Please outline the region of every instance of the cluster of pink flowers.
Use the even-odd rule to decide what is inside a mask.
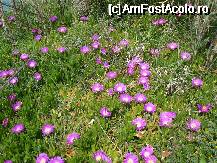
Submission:
[[[37,163],[64,163],[65,162],[63,158],[59,156],[55,156],[51,158],[49,158],[49,156],[45,153],[40,153],[37,157],[35,161]]]

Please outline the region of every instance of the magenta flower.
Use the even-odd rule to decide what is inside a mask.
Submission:
[[[132,96],[131,96],[128,94],[121,94],[119,97],[119,99],[122,103],[127,104],[128,104],[133,100]]]
[[[36,163],[48,163],[49,158],[47,154],[45,153],[41,153],[41,155],[40,153],[36,159]]]
[[[47,136],[54,132],[55,127],[53,126],[55,125],[48,124],[44,124],[41,129],[43,136]]]
[[[79,139],[80,139],[80,134],[79,134],[75,132],[72,133],[67,135],[67,136],[66,140],[68,145],[72,145],[74,142],[74,140]]]
[[[42,39],[42,35],[35,35],[34,39],[36,40],[34,41],[40,41]]]
[[[21,101],[17,101],[11,105],[12,108],[15,112],[21,109],[22,105],[22,102]]]
[[[112,162],[111,158],[108,157],[104,151],[100,150],[96,151],[93,155],[93,159],[97,162],[99,162],[103,161],[107,163],[112,163]]]
[[[206,113],[210,111],[212,107],[212,105],[210,104],[205,105],[197,104],[197,106],[199,113]]]
[[[122,93],[126,92],[127,87],[126,86],[125,84],[118,82],[120,83],[115,84],[114,89],[115,92]]]
[[[154,155],[152,155],[146,158],[145,159],[145,163],[157,163],[157,157]]]
[[[191,58],[191,54],[188,52],[184,51],[182,52],[181,52],[180,56],[182,60],[187,61],[189,61]]]
[[[134,97],[134,100],[138,103],[145,103],[147,99],[145,95],[141,93],[137,93]]]
[[[202,79],[198,78],[193,78],[192,81],[192,86],[195,87],[202,87],[203,86],[203,82]]]
[[[57,50],[59,53],[64,53],[67,49],[64,47],[58,47]]]
[[[164,127],[168,127],[172,126],[173,119],[176,117],[176,113],[174,112],[162,112],[161,114],[160,112],[160,116],[159,120],[160,118],[159,125],[159,126]]]
[[[112,49],[113,53],[119,53],[121,49],[120,48],[120,47],[116,45],[116,47],[115,45]]]
[[[132,74],[133,76],[135,72],[134,68],[128,67],[127,70],[127,74],[131,76]]]
[[[10,79],[9,82],[10,84],[15,85],[18,83],[18,77],[14,77]]]
[[[129,45],[129,41],[125,39],[122,39],[119,43],[118,45],[121,47],[127,47]]]
[[[64,163],[64,159],[59,156],[54,156],[56,157],[51,158],[49,162],[50,163]]]
[[[147,83],[143,84],[144,91],[145,90],[150,90],[150,83]]]
[[[37,62],[34,60],[30,60],[27,62],[27,66],[30,68],[35,68],[37,66]]]
[[[140,154],[140,156],[144,159],[145,159],[150,156],[154,153],[154,149],[151,145],[147,145],[147,146],[142,148]]]
[[[51,21],[52,23],[57,21],[58,19],[58,17],[54,15],[55,16],[51,16],[49,19],[50,23]]]
[[[150,69],[150,65],[148,63],[142,62],[143,63],[139,63],[140,70],[149,70]]]
[[[154,113],[156,110],[156,106],[152,103],[148,102],[150,103],[145,104],[144,106],[144,110],[149,113]]]
[[[8,20],[10,23],[15,21],[16,19],[16,17],[12,15],[13,16],[8,16]]]
[[[100,92],[104,90],[104,86],[102,84],[98,83],[95,83],[91,86],[92,92],[96,93]]]
[[[57,31],[61,33],[65,33],[69,30],[64,26],[62,26],[58,28]]]
[[[126,153],[124,157],[126,158],[123,160],[123,163],[139,163],[139,159],[138,156],[134,154],[129,152],[130,153]]]
[[[91,45],[93,49],[98,49],[100,46],[100,42],[96,41],[94,41],[94,43],[93,41]]]
[[[80,52],[84,54],[86,54],[90,52],[90,48],[87,46],[83,46],[80,48]]]
[[[109,62],[108,61],[104,61],[106,62],[103,62],[103,67],[105,68],[109,68],[110,66]]]
[[[115,79],[117,76],[117,72],[113,71],[111,71],[107,73],[106,76],[107,78],[111,80],[111,79]]]
[[[101,52],[104,56],[107,52],[106,48],[101,48]]]
[[[161,18],[159,19],[153,20],[152,23],[154,25],[159,26],[163,25],[167,23],[167,20],[163,18]]]
[[[172,43],[168,43],[167,46],[168,49],[173,50],[177,49],[179,47],[178,43],[174,42],[170,42]]]
[[[142,70],[141,68],[140,72],[140,76],[146,77],[150,77],[151,75],[151,71],[149,70],[144,70],[146,69]]]
[[[24,131],[25,127],[23,124],[19,123],[20,124],[13,125],[15,126],[11,129],[12,133],[19,134]]]
[[[88,16],[82,16],[80,17],[80,21],[81,21],[85,22],[89,20]]]
[[[8,118],[4,118],[2,122],[2,126],[4,127],[8,127],[7,126],[9,122],[9,119]]]
[[[44,54],[48,53],[49,49],[48,47],[42,47],[41,50],[42,53]]]
[[[138,80],[138,84],[143,85],[149,83],[149,78],[144,76],[140,76]]]
[[[37,72],[35,73],[34,74],[34,78],[36,81],[40,81],[42,78],[42,77],[41,73]]]
[[[201,126],[201,122],[199,120],[195,119],[190,119],[187,123],[187,127],[189,130],[197,132],[200,128]]]
[[[24,53],[20,55],[20,59],[24,61],[27,61],[29,59],[29,55]]]
[[[102,64],[102,62],[101,58],[97,57],[96,60],[97,65],[98,64]]]
[[[136,65],[141,63],[142,61],[142,59],[138,56],[134,56],[131,61],[132,61],[132,63]]]
[[[6,71],[2,70],[4,71],[0,71],[0,78],[4,78],[7,77],[8,74],[7,71]]]
[[[15,100],[16,100],[16,95],[17,94],[13,93],[11,94],[6,98],[11,102]]]
[[[108,108],[104,107],[103,106],[100,110],[100,112],[101,116],[106,118],[111,116],[111,113]]]
[[[95,34],[91,37],[93,41],[99,41],[100,37],[98,34]]]
[[[146,126],[147,124],[145,120],[139,117],[137,118],[136,118],[132,121],[132,125],[136,126],[136,130],[139,131],[143,130]]]
[[[12,160],[5,160],[4,163],[13,163]]]
[[[108,94],[109,96],[113,96],[114,94],[114,89],[113,88],[109,88],[108,90]]]

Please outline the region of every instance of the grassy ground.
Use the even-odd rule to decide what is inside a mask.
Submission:
[[[17,41],[18,49],[23,53],[27,53],[39,63],[36,69],[31,70],[26,67],[20,72],[18,85],[5,87],[1,92],[0,99],[1,111],[0,120],[9,117],[9,125],[5,128],[0,126],[0,163],[9,158],[18,163],[26,163],[33,162],[39,153],[45,152],[50,156],[61,155],[68,163],[87,162],[94,162],[92,155],[95,151],[102,149],[112,158],[113,162],[122,162],[125,153],[130,151],[138,155],[141,148],[149,143],[155,150],[155,154],[160,162],[214,162],[216,155],[216,108],[217,74],[203,67],[206,58],[204,53],[194,54],[192,50],[192,42],[193,36],[187,27],[183,26],[184,16],[178,19],[174,16],[168,16],[169,23],[161,27],[152,26],[151,22],[156,16],[145,15],[141,17],[129,16],[119,20],[114,19],[115,32],[108,33],[108,20],[102,19],[97,22],[92,18],[86,23],[79,22],[76,18],[66,34],[59,34],[55,29],[61,24],[53,25],[50,33],[39,42],[34,42],[29,31],[25,38]],[[90,86],[96,82],[102,83],[106,89],[112,87],[118,81],[128,84],[128,92],[132,95],[143,91],[149,101],[157,105],[157,111],[152,116],[143,111],[143,105],[133,103],[128,106],[121,104],[118,99],[117,95],[110,97],[105,90],[98,95],[92,93]],[[138,72],[132,77],[127,76],[125,72],[127,60],[137,54],[150,64],[152,73],[151,80],[151,87],[150,91],[144,91],[142,87],[134,84],[138,77]],[[100,33],[102,47],[109,47],[123,39],[129,40],[129,46],[117,54],[103,56],[96,50],[87,55],[80,54],[79,47],[91,43],[91,36],[95,33]],[[0,40],[0,58],[1,62],[0,69],[6,69],[12,67],[19,68],[23,63],[16,57],[11,56],[11,47],[9,43]],[[160,128],[158,124],[159,114],[163,111],[173,111],[177,113],[177,117],[174,121],[174,126],[170,128]],[[101,65],[96,65],[95,60],[99,56],[111,63],[110,69],[119,72],[118,78],[112,81],[105,80],[105,74],[108,70],[104,69]],[[164,49],[158,58],[149,55],[148,50],[153,47],[162,49],[170,41],[177,41],[180,45],[180,49],[173,51]],[[14,114],[6,97],[13,91],[23,103],[22,109]],[[130,122],[137,116],[145,117],[148,124],[144,131],[138,134]],[[200,120],[202,124],[200,131],[196,133],[186,130],[186,122],[190,117]],[[55,132],[47,137],[42,137],[41,126],[46,123],[55,124]],[[66,146],[66,135],[72,132],[78,132],[82,137],[71,146]],[[211,103],[214,107],[208,114],[199,114],[196,107],[197,103],[207,104]],[[25,123],[26,131],[19,135],[12,134],[10,130],[15,123]],[[191,83],[192,77],[201,77],[205,83],[201,89],[193,89]],[[107,106],[112,112],[112,118],[105,119],[100,116],[99,109],[103,106]],[[193,54],[190,61],[185,62],[180,59],[180,53],[183,49],[189,51]],[[43,80],[36,82],[32,76],[36,70],[42,73]],[[68,48],[67,53],[59,54],[55,48],[62,45]],[[40,54],[40,48],[45,46],[49,47],[49,54]],[[175,84],[174,91],[167,90],[167,86],[171,83]]]

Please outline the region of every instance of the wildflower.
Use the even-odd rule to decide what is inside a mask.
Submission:
[[[182,60],[187,61],[191,59],[191,54],[188,52],[185,51],[181,52],[180,56]]]
[[[147,145],[147,146],[142,148],[140,154],[143,159],[144,159],[150,156],[154,153],[154,149],[151,145]]]
[[[13,163],[12,160],[5,160],[4,163]]]
[[[159,26],[163,25],[167,23],[167,20],[163,18],[161,18],[159,19],[153,20],[152,23],[154,25]]]
[[[142,76],[140,76],[138,80],[138,84],[142,84],[141,85],[149,83],[149,81],[148,77]]]
[[[132,121],[132,125],[136,126],[136,130],[139,131],[143,130],[146,126],[147,124],[145,120],[139,117],[137,118],[136,118]]]
[[[114,94],[114,89],[113,88],[109,88],[108,90],[108,94],[109,96],[113,96]]]
[[[115,84],[114,89],[114,91],[120,93],[124,93],[125,92],[127,88],[125,84],[118,82],[120,83]]]
[[[106,62],[103,62],[103,67],[105,68],[109,68],[110,66],[109,62],[108,61],[104,61]]]
[[[42,35],[35,35],[34,39],[36,40],[34,41],[40,41],[42,39]]]
[[[11,129],[12,133],[18,134],[24,131],[25,127],[23,124],[19,123],[20,124],[13,125],[15,126]]]
[[[4,78],[8,76],[6,75],[8,75],[6,71],[0,71],[0,78]]]
[[[42,47],[41,50],[41,52],[45,54],[48,53],[49,49],[48,47]]]
[[[96,151],[93,155],[93,159],[97,162],[99,162],[103,161],[107,163],[112,163],[112,162],[111,158],[108,157],[104,151],[100,150]]]
[[[14,101],[16,99],[16,95],[17,94],[14,93],[10,94],[7,98],[10,102]]]
[[[145,104],[144,106],[144,110],[149,113],[154,113],[156,110],[156,106],[152,103],[148,102],[150,103]]]
[[[8,118],[4,118],[2,122],[2,126],[5,127],[7,127],[9,120]]]
[[[98,49],[100,46],[100,42],[96,41],[92,42],[91,46],[95,49]]]
[[[12,15],[13,16],[8,16],[8,21],[10,22],[14,22],[16,19],[16,17]]]
[[[94,83],[91,87],[92,91],[95,93],[96,93],[100,92],[104,90],[104,86],[102,84],[98,83]]]
[[[95,34],[91,37],[93,41],[99,41],[100,37],[98,34]]]
[[[202,79],[198,78],[193,78],[192,81],[192,86],[195,87],[202,87],[203,83]]]
[[[130,75],[134,75],[135,71],[134,72],[134,68],[128,67],[127,70],[127,74]]]
[[[212,105],[210,104],[205,105],[197,104],[198,111],[201,113],[206,113],[210,111],[212,107]]]
[[[150,90],[150,83],[149,82],[144,84],[143,85],[144,90]]]
[[[141,93],[137,93],[134,97],[134,100],[138,103],[145,103],[147,99],[145,95]]]
[[[64,47],[58,47],[57,50],[59,53],[64,53],[67,49]]]
[[[176,113],[174,112],[163,112],[161,113],[160,114],[160,119],[159,126],[170,127],[173,120],[176,116]]]
[[[167,46],[168,49],[173,50],[177,49],[179,47],[178,43],[174,42],[170,42],[172,43],[168,43]]]
[[[90,52],[90,48],[87,46],[83,46],[80,48],[80,52],[84,54],[86,54]]]
[[[140,70],[149,70],[150,69],[150,65],[148,63],[142,62],[143,63],[139,63]]]
[[[111,115],[111,113],[108,108],[104,107],[103,106],[100,110],[100,113],[102,117],[110,117]]]
[[[10,84],[15,85],[18,83],[18,77],[13,77],[13,78],[9,80],[9,82]]]
[[[190,119],[187,123],[187,127],[188,129],[196,132],[200,129],[201,125],[201,122],[199,120],[195,119]]]
[[[27,66],[30,68],[35,68],[37,66],[37,62],[34,60],[30,60],[27,62]]]
[[[129,152],[130,153],[126,153],[124,157],[126,158],[124,160],[123,163],[139,163],[139,159],[137,155],[134,154]]]
[[[82,16],[80,17],[80,21],[81,21],[85,22],[89,20],[88,16]]]
[[[107,73],[106,76],[108,79],[115,79],[117,76],[117,72],[113,71],[111,71]]]
[[[41,129],[43,136],[47,136],[54,132],[55,127],[53,126],[55,125],[48,124],[44,124]]]
[[[150,77],[151,76],[151,72],[152,71],[148,70],[143,69],[145,70],[141,69],[140,71],[140,75],[144,77]]]
[[[35,73],[34,74],[34,78],[36,81],[40,81],[42,78],[42,77],[41,73],[37,72]]]
[[[128,40],[124,39],[122,39],[119,43],[118,45],[121,47],[127,47],[129,44]]]
[[[58,19],[58,17],[54,15],[55,16],[51,16],[49,19],[50,23],[51,21],[52,23],[57,21]]]
[[[45,153],[41,153],[41,155],[40,153],[36,159],[36,163],[48,163],[49,158],[47,154]]]
[[[113,53],[119,53],[121,49],[120,48],[120,47],[116,45],[116,47],[115,45],[112,49]]]
[[[97,57],[96,60],[97,65],[98,64],[102,64],[102,62],[101,58]]]
[[[59,156],[54,156],[56,157],[51,158],[49,162],[50,163],[64,163],[64,159]]]
[[[146,158],[145,159],[145,163],[157,163],[157,157],[154,155],[152,155]]]
[[[57,31],[61,33],[65,33],[69,30],[64,26],[62,26],[58,28]]]
[[[106,48],[101,48],[101,52],[104,56],[105,55],[107,51]]]
[[[17,101],[11,105],[12,108],[15,112],[21,109],[22,105],[22,102],[21,101]]]
[[[29,59],[29,55],[24,53],[20,55],[20,59],[24,61],[27,61]]]
[[[121,94],[119,97],[119,99],[122,103],[129,104],[132,100],[133,98],[128,94]]]
[[[72,145],[74,142],[74,140],[79,139],[80,139],[80,134],[79,134],[75,132],[72,133],[67,135],[66,142],[67,140],[67,144]]]

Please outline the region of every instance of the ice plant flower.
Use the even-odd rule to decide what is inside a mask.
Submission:
[[[29,59],[29,55],[24,53],[20,55],[20,59],[24,61],[27,61]]]
[[[7,98],[10,102],[14,101],[16,99],[16,95],[17,94],[14,93],[10,94]]]
[[[127,47],[129,45],[129,41],[125,39],[122,39],[119,43],[118,45],[121,47]]]
[[[64,26],[62,26],[58,28],[57,31],[61,33],[65,33],[69,30]]]
[[[2,126],[5,127],[7,127],[9,120],[8,118],[4,118],[2,122]]]
[[[100,42],[96,41],[95,41],[91,43],[92,48],[94,49],[98,49],[100,46]]]
[[[102,61],[100,57],[97,57],[96,60],[97,65],[98,64],[102,64]]]
[[[18,83],[18,77],[13,77],[13,78],[9,80],[9,82],[10,84],[15,85]]]
[[[34,78],[36,81],[40,81],[42,78],[42,77],[41,73],[37,72],[35,73],[34,74]]]
[[[100,52],[101,52],[104,56],[107,52],[106,48],[101,48]]]
[[[195,87],[202,87],[203,83],[202,79],[198,78],[193,78],[192,81],[192,86]]]
[[[156,106],[152,103],[148,102],[150,103],[145,104],[144,106],[144,110],[149,113],[154,113],[156,110]]]
[[[110,66],[109,62],[108,61],[104,61],[106,62],[103,62],[103,67],[105,68],[109,68]]]
[[[143,63],[139,63],[140,70],[149,70],[150,69],[150,65],[148,63],[142,62]]]
[[[126,158],[124,160],[123,163],[139,163],[139,159],[137,155],[134,154],[129,152],[130,153],[126,153],[124,157]]]
[[[121,49],[120,48],[120,47],[116,45],[116,47],[115,45],[112,49],[113,53],[119,53]]]
[[[81,16],[80,19],[80,21],[85,22],[89,20],[88,16]]]
[[[141,93],[137,93],[134,97],[134,100],[138,103],[145,103],[147,99],[145,95]]]
[[[58,19],[58,17],[54,15],[55,16],[51,16],[49,19],[50,23],[51,21],[52,23],[57,21]]]
[[[154,153],[154,149],[151,145],[147,145],[147,146],[142,148],[140,154],[140,156],[144,159],[150,156]]]
[[[12,108],[15,112],[21,109],[22,105],[22,102],[21,101],[17,101],[11,105]]]
[[[173,120],[176,116],[176,113],[174,112],[161,112],[160,115],[159,120],[160,118],[159,125],[159,126],[164,127],[170,127],[172,124]]]
[[[107,163],[112,163],[112,162],[111,158],[108,157],[104,151],[100,150],[96,151],[93,155],[93,159],[97,162],[99,162],[103,161]]]
[[[12,15],[10,16],[8,16],[8,21],[10,22],[14,22],[16,19],[16,17]]]
[[[13,163],[12,160],[5,160],[4,163]]]
[[[128,104],[133,100],[132,96],[129,96],[131,95],[124,93],[126,94],[121,94],[119,97],[119,99],[122,103],[127,104]]]
[[[59,156],[54,156],[56,157],[51,158],[49,162],[50,163],[64,163],[64,159]]]
[[[34,39],[36,40],[34,41],[40,41],[42,39],[42,35],[35,35]]]
[[[170,42],[172,43],[168,43],[167,46],[168,49],[173,50],[177,49],[179,47],[178,43],[174,42]]]
[[[190,119],[187,123],[187,127],[189,130],[197,132],[200,128],[201,126],[201,122],[199,120],[195,119]]]
[[[159,19],[153,20],[152,23],[154,25],[159,26],[163,25],[167,23],[167,20],[163,18],[161,18]]]
[[[99,41],[100,37],[98,34],[95,34],[91,37],[93,41]]]
[[[80,52],[84,54],[86,54],[90,52],[90,48],[87,46],[83,46],[80,48]]]
[[[120,83],[115,84],[114,89],[115,92],[122,93],[126,92],[127,87],[126,86],[125,84],[118,82]]]
[[[67,135],[67,136],[66,140],[68,145],[72,145],[74,142],[74,140],[79,139],[80,139],[80,134],[79,134],[75,132],[72,133]]]
[[[41,129],[43,136],[47,136],[54,132],[55,127],[53,126],[55,125],[49,124],[44,124]]]
[[[91,86],[92,92],[96,93],[100,92],[104,90],[104,86],[102,84],[98,83],[95,83]]]
[[[113,88],[109,88],[108,90],[108,94],[109,96],[113,96],[114,94],[114,89]]]
[[[143,85],[149,83],[149,78],[144,76],[140,76],[138,80],[138,84]]]
[[[48,163],[49,158],[47,154],[45,153],[41,153],[41,155],[40,153],[36,159],[36,163]]]
[[[147,83],[143,84],[144,91],[145,90],[150,90],[150,83]]]
[[[151,155],[151,156],[145,158],[145,163],[157,163],[157,157],[155,155]]]
[[[64,53],[66,50],[66,48],[64,47],[58,47],[57,50],[59,53]]]
[[[34,60],[30,60],[27,62],[27,66],[30,68],[35,68],[37,66],[37,62]]]
[[[191,58],[191,54],[188,52],[184,51],[180,53],[180,55],[181,59],[185,61],[189,61]]]
[[[139,131],[143,130],[146,126],[147,124],[145,120],[142,118],[138,117],[136,118],[132,121],[132,125],[136,126],[136,130]]]
[[[19,134],[24,131],[25,127],[23,124],[19,123],[19,124],[14,125],[12,129],[11,128],[12,133]]]
[[[115,79],[117,76],[117,72],[113,71],[111,71],[107,73],[106,76],[107,78],[111,80],[111,79]]]
[[[206,113],[210,111],[212,107],[212,105],[210,104],[205,105],[197,104],[197,106],[199,113]]]
[[[100,110],[100,112],[101,116],[107,118],[105,117],[110,117],[111,115],[111,113],[107,107],[102,107]]]
[[[149,70],[143,69],[145,70],[141,69],[140,72],[140,76],[146,77],[150,77],[151,75],[151,71]]]
[[[48,53],[49,49],[48,47],[42,47],[41,50],[42,53],[44,54]]]

